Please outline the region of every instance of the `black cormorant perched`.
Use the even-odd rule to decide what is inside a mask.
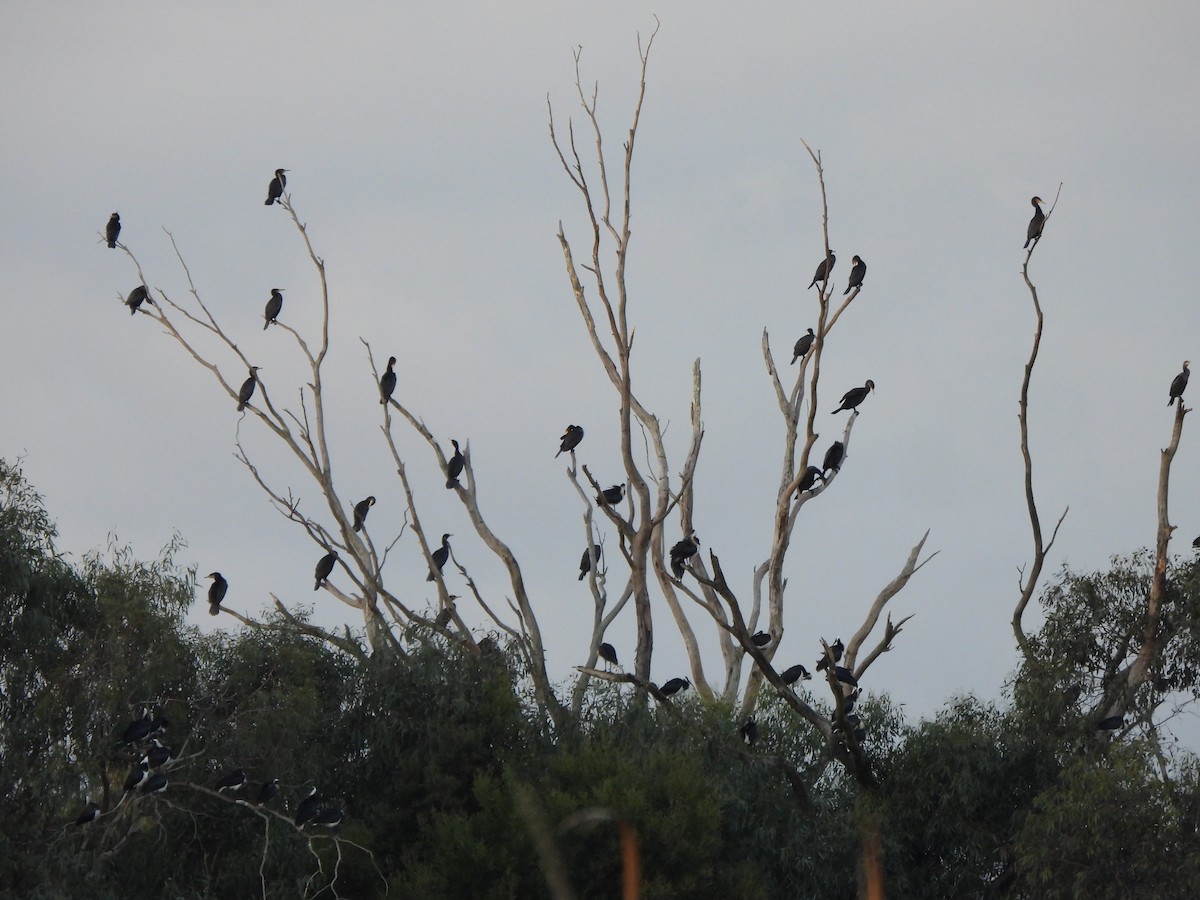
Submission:
[[[440,547],[432,552],[431,556],[433,564],[440,574],[449,557],[450,549],[448,539],[452,534],[443,534]],[[435,580],[435,574],[432,566],[426,580],[431,582]]]
[[[1043,231],[1046,217],[1040,206],[1043,202],[1040,198],[1035,196],[1031,201],[1035,211],[1033,216],[1027,228],[1027,239],[1023,248],[1029,248],[1031,241],[1035,247]]]
[[[274,177],[271,181],[268,188],[268,194],[264,205],[272,205],[282,197],[283,191],[286,185],[286,169],[276,169]]]
[[[320,801],[317,788],[313,786],[307,795],[297,805],[294,822],[297,828],[301,828],[311,820],[316,814],[319,808]]]
[[[580,574],[578,580],[582,581],[591,570],[591,549],[589,546],[583,553],[580,563]],[[598,545],[596,551],[597,559],[599,559],[601,551]]]
[[[783,671],[780,675],[781,680],[786,684],[790,685],[795,683],[800,680],[811,680],[811,674],[803,665],[797,664]]]
[[[620,503],[624,497],[625,487],[625,483],[618,485],[614,485],[602,491],[597,497],[597,503],[602,506]]]
[[[1096,729],[1104,731],[1114,731],[1119,729],[1125,724],[1125,720],[1123,716],[1117,715],[1103,719],[1098,725]]]
[[[794,364],[798,359],[804,357],[808,352],[815,340],[815,335],[812,328],[808,328],[807,334],[798,339],[794,346],[794,353],[793,358],[790,364]]]
[[[828,449],[823,459],[822,474],[823,480],[829,471],[838,472],[844,459],[845,451],[844,444],[840,441],[835,441]]]
[[[751,643],[757,647],[763,647],[769,645],[772,639],[769,633],[762,631],[758,631],[751,636]]]
[[[164,791],[168,785],[168,779],[166,775],[162,773],[154,773],[148,777],[141,787],[142,793],[158,793]]]
[[[397,381],[397,377],[394,368],[398,359],[393,356],[389,358],[386,371],[380,378],[379,386],[381,399],[380,401],[381,405],[385,405],[390,399],[395,389]]]
[[[153,740],[153,745],[148,749],[143,761],[146,762],[151,769],[159,768],[165,765],[174,759],[173,752],[171,749],[162,745],[161,741]]]
[[[611,643],[603,642],[598,645],[597,652],[599,657],[607,664],[614,666],[619,666],[616,650]]]
[[[669,680],[663,684],[659,690],[662,695],[669,697],[690,687],[692,683],[686,678],[682,678],[676,677]]]
[[[751,717],[742,725],[739,731],[743,741],[748,746],[754,746],[758,738],[758,727],[753,717]]]
[[[264,781],[259,790],[256,796],[255,803],[258,805],[263,805],[279,794],[279,778],[274,778],[269,781]]]
[[[143,284],[135,287],[129,294],[124,302],[130,309],[130,314],[134,315],[142,303],[150,299],[146,286]]]
[[[1189,377],[1189,361],[1184,360],[1182,370],[1173,380],[1170,387],[1170,397],[1168,405],[1173,405],[1176,399],[1179,399],[1182,406],[1182,395],[1187,385]]]
[[[331,828],[335,827],[342,822],[344,818],[344,814],[343,810],[333,807],[324,807],[317,812],[312,818],[310,824],[317,826],[322,826]]]
[[[852,256],[852,267],[847,288],[844,292],[844,295],[856,288],[860,288],[865,277],[866,269],[866,264],[858,255]]]
[[[106,237],[108,248],[116,248],[117,242],[121,228],[120,215],[115,211],[111,216],[106,227]]]
[[[332,573],[338,559],[338,553],[334,549],[322,557],[316,566],[314,573],[315,581],[314,591],[319,589],[321,585]]]
[[[452,439],[451,442],[455,451],[452,457],[448,460],[446,470],[447,477],[446,488],[451,489],[458,485],[458,478],[465,466],[465,459],[457,441]]]
[[[830,656],[832,656],[832,662],[835,664],[840,661],[844,651],[844,645],[839,636],[833,644],[829,646],[829,655],[824,655],[816,662],[816,671],[824,671],[830,664]]]
[[[699,547],[695,532],[676,543],[670,550],[670,564],[673,575],[677,579],[682,579],[683,571],[689,560],[697,554]]]
[[[264,312],[264,332],[270,325],[275,322],[281,311],[283,302],[282,289],[272,288],[270,298],[266,304]]]
[[[240,388],[239,395],[239,403],[237,409],[239,412],[244,411],[246,405],[254,394],[257,383],[257,372],[261,368],[256,366],[251,366],[249,370],[249,376]]]
[[[822,478],[822,470],[815,466],[810,465],[807,468],[798,485],[798,491],[801,492],[812,490],[818,478]]]
[[[152,720],[148,710],[143,708],[141,718],[133,720],[125,727],[118,745],[128,745],[143,739],[150,734],[152,727]]]
[[[875,386],[874,382],[868,379],[863,387],[853,388],[844,394],[839,407],[832,412],[835,413],[845,410],[855,410],[866,398],[869,393],[874,390]]]
[[[95,802],[88,800],[84,809],[74,820],[74,825],[81,826],[88,824],[100,817],[99,807]]]
[[[359,533],[364,526],[367,515],[371,507],[376,503],[375,496],[369,496],[356,504],[353,509],[353,530]]]
[[[840,665],[835,665],[834,670],[835,677],[838,681],[856,688],[859,682],[850,670]]]
[[[571,425],[567,426],[561,438],[560,449],[555,455],[556,459],[563,452],[567,452],[574,451],[584,437],[584,430],[581,426]]]
[[[213,579],[213,583],[209,586],[208,595],[209,609],[210,615],[215,616],[219,615],[221,603],[226,595],[228,587],[228,581],[218,572],[214,572],[206,577]]]
[[[831,250],[827,258],[820,263],[816,270],[812,281],[808,287],[810,288],[820,282],[824,282],[831,273],[836,261],[835,253]]]
[[[147,779],[149,765],[147,760],[143,759],[138,764],[131,772],[126,779],[123,786],[124,793],[128,793],[136,789]]]
[[[230,771],[221,777],[217,782],[215,787],[218,792],[225,790],[238,791],[243,787],[246,781],[246,775],[244,770],[239,768]]]

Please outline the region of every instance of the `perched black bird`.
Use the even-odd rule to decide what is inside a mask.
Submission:
[[[240,388],[239,395],[239,401],[237,409],[240,412],[244,411],[246,405],[254,394],[257,383],[257,372],[261,368],[256,366],[249,367],[249,376]]]
[[[283,191],[286,185],[286,169],[276,169],[274,178],[271,181],[268,188],[268,194],[264,205],[272,205],[282,197]]]
[[[857,689],[844,696],[842,703],[842,712],[847,716],[851,714],[861,694],[861,689]]]
[[[854,388],[844,394],[839,407],[832,412],[835,414],[843,410],[855,410],[866,398],[869,393],[874,390],[875,386],[874,382],[868,379],[863,387]]]
[[[619,666],[616,650],[611,643],[603,642],[598,645],[597,652],[600,658],[607,664],[614,666]]]
[[[753,718],[749,718],[741,727],[739,731],[743,741],[748,746],[754,746],[758,738],[758,726]]]
[[[440,574],[449,557],[450,549],[448,539],[452,534],[443,534],[440,548],[433,551],[431,554],[433,565]],[[432,566],[426,580],[431,582],[435,580],[435,574]]]
[[[143,761],[152,769],[159,768],[165,765],[174,759],[173,752],[170,748],[164,746],[161,742],[156,739],[151,743],[154,745],[149,748]]]
[[[228,581],[218,572],[214,572],[206,577],[213,579],[213,583],[209,586],[208,595],[209,609],[210,615],[215,616],[219,615],[221,603],[226,595],[228,587]]]
[[[128,793],[138,788],[147,779],[149,765],[146,759],[142,759],[138,764],[131,772],[126,779],[123,786],[124,793]]]
[[[584,436],[584,430],[581,426],[573,425],[568,425],[561,438],[560,449],[556,454],[556,458],[563,452],[572,452],[579,444]]]
[[[263,805],[279,794],[279,779],[275,778],[269,781],[264,781],[259,790],[256,796],[255,803],[258,805]]]
[[[106,227],[106,237],[108,248],[116,248],[117,241],[121,230],[121,225],[119,213],[115,212],[111,216]]]
[[[310,823],[315,826],[322,826],[331,828],[335,827],[342,822],[344,818],[344,814],[343,810],[333,807],[325,807],[321,809],[311,818]]]
[[[661,694],[668,697],[673,695],[690,687],[692,683],[686,678],[680,678],[676,677],[669,680],[663,684],[659,690]]]
[[[831,250],[827,258],[820,263],[816,270],[812,281],[808,287],[810,288],[819,282],[823,282],[829,277],[836,262],[835,252]]]
[[[458,478],[465,466],[465,459],[457,441],[452,439],[451,442],[455,451],[452,457],[448,460],[446,470],[447,479],[446,484],[446,489],[451,489],[459,485]]]
[[[364,526],[367,515],[371,507],[376,503],[375,496],[369,496],[355,505],[353,511],[353,530],[359,533]]]
[[[751,636],[751,643],[757,647],[763,647],[769,645],[772,639],[769,633],[761,631],[757,631],[754,635]]]
[[[1182,370],[1173,380],[1170,387],[1170,397],[1168,405],[1173,405],[1176,399],[1179,399],[1182,405],[1182,395],[1187,385],[1189,377],[1189,361],[1184,360]]]
[[[844,645],[839,637],[833,644],[829,646],[829,654],[821,657],[816,664],[816,671],[824,671],[830,664],[830,656],[835,664],[840,661],[844,651]]]
[[[238,791],[243,787],[246,781],[246,775],[244,770],[239,768],[230,771],[221,777],[217,782],[215,786],[218,792],[223,790]]]
[[[697,553],[699,548],[697,535],[693,532],[690,536],[684,538],[672,546],[670,553],[670,564],[673,575],[677,579],[681,579],[686,565]]]
[[[162,773],[154,773],[148,777],[141,787],[142,793],[158,793],[164,791],[168,785],[168,779],[166,775]]]
[[[802,492],[810,490],[815,486],[817,479],[822,478],[822,470],[815,466],[807,466],[807,468],[798,485],[798,491]]]
[[[840,441],[835,441],[828,449],[823,459],[822,472],[822,478],[824,479],[829,471],[838,472],[844,459],[845,451],[844,444]]]
[[[130,309],[130,314],[134,315],[144,301],[150,300],[147,288],[144,284],[135,287],[129,294],[124,302]]]
[[[73,824],[77,826],[82,826],[90,823],[100,816],[99,807],[95,802],[88,800],[84,809],[76,818]]]
[[[1117,715],[1103,719],[1097,726],[1098,730],[1105,731],[1114,731],[1119,729],[1125,724],[1125,720],[1123,716]]]
[[[379,386],[381,398],[380,404],[385,406],[390,399],[395,389],[397,381],[397,377],[394,368],[398,359],[393,356],[389,358],[386,371],[380,378]]]
[[[1035,211],[1033,216],[1027,228],[1027,239],[1023,248],[1029,248],[1031,241],[1035,247],[1043,231],[1046,216],[1040,207],[1043,202],[1040,198],[1035,196],[1031,201]]]
[[[837,664],[834,668],[835,676],[838,681],[856,688],[859,682],[850,670]]]
[[[313,786],[307,795],[301,800],[297,806],[294,821],[296,828],[303,828],[318,812],[320,801],[317,788]]]
[[[578,580],[582,581],[591,570],[592,565],[591,554],[591,549],[589,546],[583,553],[580,563],[580,574]],[[601,549],[597,546],[596,548],[597,560],[599,560]]]
[[[781,680],[786,684],[793,684],[800,680],[811,680],[811,675],[807,669],[802,665],[797,664],[783,671],[780,675]]]
[[[281,312],[283,302],[282,289],[273,288],[269,299],[266,304],[264,312],[264,325],[263,330],[266,331],[270,324],[274,323]]]
[[[602,506],[620,503],[624,497],[625,489],[625,483],[618,485],[614,485],[602,491],[597,497],[597,503]]]
[[[852,256],[852,267],[847,288],[843,294],[849,294],[851,290],[861,287],[866,271],[866,264],[858,255]]]
[[[321,586],[322,582],[326,581],[333,571],[339,556],[335,550],[331,550],[319,560],[315,568],[314,574],[315,580],[314,591],[318,590]]]
[[[150,734],[152,727],[152,720],[148,710],[143,708],[141,718],[129,722],[122,734],[119,745],[128,745],[144,739]]]
[[[794,353],[793,358],[790,364],[794,364],[798,359],[803,357],[807,354],[815,340],[815,335],[812,328],[808,328],[807,334],[798,339],[794,346]]]

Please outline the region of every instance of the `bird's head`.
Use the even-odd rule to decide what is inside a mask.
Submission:
[[[205,577],[212,579],[221,579],[222,577],[219,572],[214,572]]]
[[[1190,364],[1190,362],[1186,360],[1183,363],[1183,367],[1184,369],[1188,369]]]
[[[290,170],[280,168],[275,170],[276,176],[281,175],[290,171]]]
[[[389,369],[395,366],[397,362],[397,358],[393,356],[390,356],[387,364]]]
[[[115,220],[119,220],[119,213],[117,212],[113,212],[111,216],[111,218]]]
[[[256,375],[257,372],[261,370],[261,367],[256,366],[252,366],[249,368],[249,372],[252,377]]]
[[[861,258],[857,255],[852,256],[852,262],[856,265],[861,264],[862,262]]]
[[[454,535],[447,533],[446,533],[442,535],[442,542],[443,544],[447,543],[448,539]]]
[[[366,499],[368,506],[373,506],[376,502],[376,498],[373,496],[368,496]]]
[[[870,392],[873,392],[875,388],[875,384],[872,380],[868,379],[865,384],[866,389]]]
[[[1031,204],[1037,207],[1045,203],[1040,197],[1034,196],[1031,201]]]

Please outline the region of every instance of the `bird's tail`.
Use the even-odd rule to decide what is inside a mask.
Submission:
[[[263,330],[266,331],[270,324],[271,324],[271,320],[268,318],[269,319],[265,319]]]
[[[210,607],[209,612],[211,616],[218,616],[220,611],[220,604],[211,604]]]
[[[265,201],[265,205],[269,206],[274,204],[274,198],[269,198]]]

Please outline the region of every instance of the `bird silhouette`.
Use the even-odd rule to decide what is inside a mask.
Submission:
[[[332,573],[338,559],[338,553],[335,551],[330,551],[320,559],[315,568],[314,575],[315,578],[314,591],[318,590],[321,586],[329,577]]]
[[[868,379],[863,387],[857,387],[848,391],[843,395],[840,406],[832,412],[835,413],[845,410],[855,410],[866,398],[869,393],[874,390],[875,386],[874,382]]]
[[[107,224],[105,233],[107,244],[109,248],[116,248],[117,242],[121,229],[120,215],[115,211],[111,216]]]
[[[555,455],[555,459],[563,452],[573,452],[582,440],[584,436],[584,430],[581,426],[571,425],[567,426],[560,440],[560,446],[559,450]]]
[[[440,547],[431,554],[433,565],[440,574],[449,557],[450,549],[448,539],[452,534],[443,534]],[[435,580],[434,568],[432,566],[426,580],[430,582]]]
[[[380,378],[379,387],[381,399],[380,403],[385,404],[389,401],[395,389],[397,381],[397,377],[394,370],[397,360],[395,356],[389,358],[386,371]]]
[[[205,577],[213,579],[213,583],[209,586],[208,595],[209,611],[211,616],[217,616],[220,612],[221,603],[226,595],[228,587],[228,581],[218,572],[214,572]]]
[[[282,289],[273,288],[270,293],[270,297],[266,304],[264,311],[264,332],[272,324],[276,321],[281,311],[283,302]]]
[[[866,264],[858,255],[852,256],[852,268],[847,287],[843,294],[849,294],[851,290],[861,287],[863,281],[866,273]]]
[[[367,515],[370,509],[376,503],[375,496],[369,496],[356,504],[353,509],[353,529],[355,533],[360,532],[364,526]]]
[[[794,364],[798,359],[804,357],[810,349],[815,339],[815,335],[812,328],[808,328],[807,334],[798,339],[794,346],[794,354],[790,364]]]
[[[808,287],[810,288],[819,282],[823,282],[828,278],[832,271],[836,262],[836,254],[831,250],[827,258],[821,261],[816,270],[812,281]]]
[[[451,439],[451,443],[454,448],[454,454],[447,463],[446,472],[447,477],[446,488],[451,489],[459,485],[458,478],[464,469],[465,459],[456,440]]]
[[[269,185],[267,198],[264,205],[273,205],[281,198],[287,181],[285,173],[290,170],[282,169],[275,169],[275,174]]]
[[[129,294],[124,302],[129,307],[131,315],[134,315],[140,307],[142,303],[148,300],[153,303],[149,296],[148,291],[145,285],[137,285]]]
[[[1189,361],[1184,360],[1182,370],[1173,380],[1170,387],[1170,397],[1168,405],[1173,405],[1177,398],[1182,406],[1182,396],[1187,385],[1189,377]]]
[[[1044,203],[1040,198],[1035,196],[1031,201],[1034,208],[1034,214],[1029,223],[1027,229],[1027,238],[1023,248],[1030,248],[1031,241],[1035,247],[1039,240],[1043,230],[1046,217],[1040,205]]]
[[[242,385],[239,391],[239,401],[237,411],[242,412],[253,395],[258,382],[257,377],[257,373],[261,368],[256,366],[251,366],[249,370],[249,376]]]

